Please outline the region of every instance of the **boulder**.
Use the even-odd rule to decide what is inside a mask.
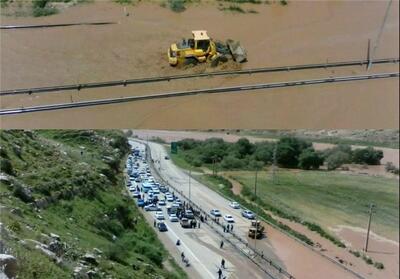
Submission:
[[[50,242],[48,246],[49,250],[56,254],[59,257],[64,254],[65,250],[65,248],[63,244],[59,241],[58,240],[54,240]]]
[[[55,240],[61,241],[61,239],[59,235],[52,233],[50,233],[50,237]]]
[[[10,214],[11,213],[18,216],[22,217],[22,211],[21,209],[17,207],[18,208],[14,208],[10,210]]]
[[[101,250],[97,248],[93,248],[93,251],[97,254],[99,255],[103,253],[102,250]]]
[[[14,256],[6,254],[0,254],[0,270],[3,270],[5,274],[8,278],[15,278],[17,274],[18,270],[18,266],[16,258]]]
[[[96,259],[95,255],[88,253],[87,253],[82,257],[84,261],[93,265],[98,265],[97,259]]]

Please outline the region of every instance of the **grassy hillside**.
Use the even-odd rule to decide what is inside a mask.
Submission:
[[[75,273],[76,278],[98,278],[187,278],[168,254],[152,229],[124,191],[122,170],[124,160],[129,149],[126,139],[121,132],[111,131],[37,131],[33,132],[13,131],[1,131],[1,176],[0,185],[1,203],[2,241],[1,250],[16,257],[19,265],[18,278],[72,278]]]
[[[292,215],[298,216],[306,220],[320,224],[325,228],[332,227],[336,225],[347,225],[365,228],[368,221],[368,203],[373,203],[377,206],[372,225],[372,230],[387,237],[398,240],[399,212],[399,193],[398,180],[378,177],[351,175],[345,175],[334,172],[308,171],[297,171],[279,170],[277,177],[278,184],[272,184],[271,174],[265,172],[259,173],[257,193],[264,202]],[[251,194],[254,190],[254,172],[238,172],[230,175],[244,186],[242,194]]]

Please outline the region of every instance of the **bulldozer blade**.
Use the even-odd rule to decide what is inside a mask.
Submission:
[[[234,60],[239,63],[242,63],[247,61],[247,54],[245,49],[241,46],[239,41],[227,40],[227,42],[226,43],[232,55]]]

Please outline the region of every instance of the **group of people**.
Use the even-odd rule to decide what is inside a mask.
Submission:
[[[218,269],[217,273],[218,275],[218,279],[222,279],[223,273],[222,269],[226,269],[225,265],[225,261],[223,258],[221,261],[221,265]]]
[[[223,229],[224,233],[227,232],[232,232],[233,230],[233,224],[226,224],[228,225],[223,225]]]

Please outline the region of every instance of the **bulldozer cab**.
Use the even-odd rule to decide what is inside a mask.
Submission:
[[[256,227],[260,228],[261,226],[260,222],[258,219],[257,221],[253,220],[251,222],[251,226],[255,228]]]
[[[201,30],[203,31],[192,31],[193,38],[194,44],[194,49],[196,50],[200,50],[204,52],[207,52],[210,46],[210,39],[208,35],[207,36],[207,31]]]

